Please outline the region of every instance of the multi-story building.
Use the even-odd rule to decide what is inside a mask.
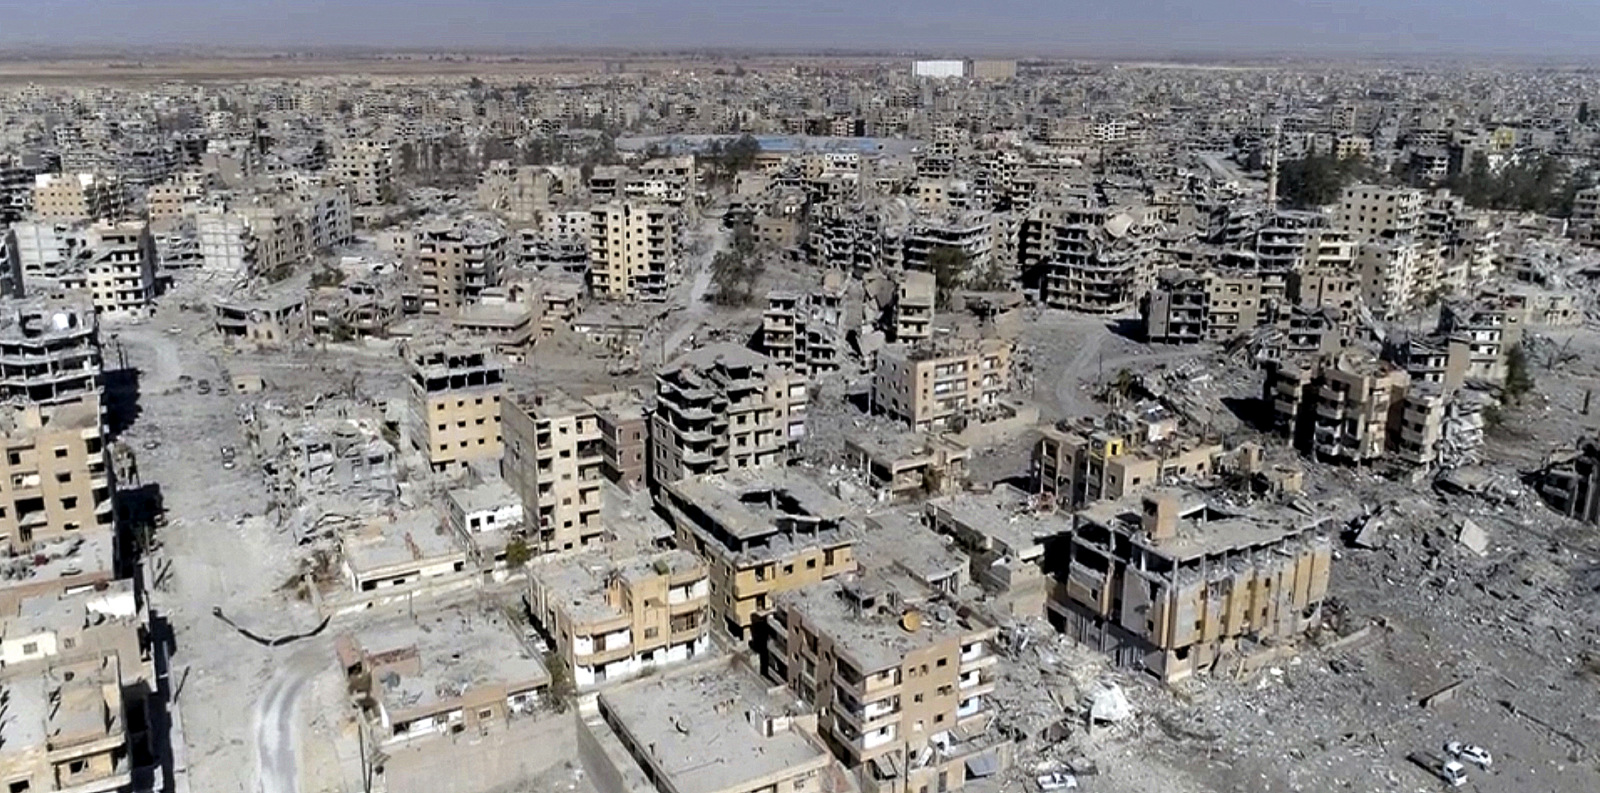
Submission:
[[[767,675],[782,682],[819,712],[819,732],[843,765],[872,777],[874,765],[905,769],[896,789],[960,789],[969,777],[965,763],[993,745],[982,737],[994,714],[988,696],[995,690],[998,659],[991,646],[999,630],[966,613],[911,576],[881,571],[843,578],[780,595],[763,653]]]
[[[1058,208],[1055,216],[1059,218],[1048,236],[1050,244],[1040,287],[1041,299],[1047,306],[1095,314],[1110,315],[1132,311],[1153,282],[1155,274],[1156,232],[1161,226],[1150,209],[1139,207],[1074,206]],[[1029,238],[1024,228],[1023,266],[1027,267]]]
[[[367,207],[388,203],[396,197],[391,149],[387,142],[366,138],[350,138],[336,141],[332,148],[332,155],[328,164],[328,171],[334,181],[348,190],[353,205]]]
[[[1050,497],[1058,508],[1071,510],[1104,500],[1115,500],[1165,485],[1203,479],[1213,472],[1223,449],[1221,445],[1175,434],[1152,436],[1149,424],[1133,426],[1076,426],[1044,428],[1033,453],[1032,465],[1037,493]]]
[[[1356,261],[1356,273],[1361,279],[1363,301],[1374,313],[1387,317],[1399,316],[1415,307],[1426,295],[1426,282],[1430,281],[1428,262],[1436,261],[1429,250],[1413,240],[1372,239],[1361,244]]]
[[[29,552],[35,545],[97,531],[110,532],[113,522],[111,473],[100,418],[100,402],[91,394],[81,401],[47,406],[29,403],[9,404],[0,409],[0,442],[5,446],[6,458],[0,461],[0,492],[5,497],[0,510],[0,529],[9,555]]]
[[[600,430],[602,454],[602,471],[607,479],[627,490],[634,491],[644,487],[646,474],[645,463],[648,442],[649,424],[643,401],[639,395],[629,392],[615,392],[587,397],[584,401],[593,408]]]
[[[1141,315],[1147,339],[1154,343],[1195,343],[1201,341],[1223,342],[1277,321],[1280,302],[1263,297],[1263,278],[1257,274],[1209,271],[1199,274],[1180,270],[1163,272],[1141,303]]]
[[[603,538],[605,529],[601,522],[604,451],[604,438],[595,409],[585,402],[557,392],[540,395],[516,394],[502,402],[504,454],[500,462],[501,475],[521,499],[535,550],[546,554],[587,546]]]
[[[594,753],[604,762],[596,777],[625,780],[629,790],[663,793],[828,793],[843,775],[816,734],[818,718],[816,712],[780,686],[772,686],[736,659],[721,659],[687,666],[602,691],[595,699],[595,714],[580,721],[579,745],[615,747],[614,751]]]
[[[786,460],[790,442],[804,434],[804,413],[793,410],[806,404],[806,378],[788,373],[777,361],[736,344],[712,344],[684,355],[659,369],[656,376],[656,405],[651,417],[650,480],[656,487],[689,476],[749,469],[781,467]]]
[[[589,236],[589,285],[594,296],[614,300],[665,301],[670,276],[677,266],[676,222],[673,211],[664,206],[621,202],[602,205],[592,209]]]
[[[892,306],[891,340],[895,342],[913,343],[931,338],[937,297],[936,278],[931,272],[908,271],[901,274]]]
[[[1292,641],[1321,620],[1321,606],[1326,595],[1332,550],[1319,522],[1286,510],[1235,511],[1209,504],[1197,494],[1185,491],[1163,491],[1089,507],[1077,514],[1065,562],[1048,607],[1050,621],[1070,637],[1109,655],[1117,665],[1136,669],[1166,683],[1177,682],[1230,657],[1239,657],[1266,643]]]
[[[101,392],[102,359],[97,315],[86,299],[76,295],[39,297],[21,301],[8,301],[0,311],[0,399],[24,401],[52,405],[98,397]]]
[[[230,278],[241,277],[249,273],[256,259],[255,254],[256,245],[251,237],[250,228],[244,218],[234,213],[211,211],[197,212],[195,223],[203,269]]]
[[[1521,343],[1523,330],[1521,313],[1507,308],[1503,301],[1470,301],[1447,301],[1441,306],[1438,331],[1450,338],[1462,340],[1467,345],[1468,361],[1465,377],[1470,380],[1498,383],[1505,379],[1510,351]]]
[[[1339,204],[1337,215],[1337,225],[1359,241],[1375,239],[1409,239],[1418,235],[1424,228],[1424,192],[1413,188],[1388,187],[1363,184],[1346,188]]]
[[[1273,405],[1274,430],[1291,439],[1296,447],[1325,460],[1359,464],[1383,458],[1388,447],[1391,427],[1396,418],[1410,380],[1408,373],[1370,355],[1359,355],[1351,350],[1309,361],[1284,361],[1267,376],[1264,398]]]
[[[479,177],[475,192],[479,208],[498,213],[513,223],[527,223],[536,221],[551,206],[552,198],[563,195],[563,183],[550,169],[537,166],[514,166],[508,161],[494,161]]]
[[[688,478],[661,485],[656,498],[673,525],[675,546],[701,555],[711,567],[711,610],[719,623],[734,637],[747,638],[758,617],[772,612],[777,594],[809,586],[856,569],[854,554],[855,530],[846,523],[848,507],[810,478],[780,469],[765,471],[736,471],[727,474]]]
[[[78,222],[121,219],[128,211],[127,198],[123,185],[116,181],[91,173],[62,174],[39,174],[35,178],[32,196],[33,216],[42,221]]]
[[[970,344],[948,345],[889,345],[879,351],[873,378],[871,399],[873,411],[884,413],[918,431],[960,429],[954,426],[962,417],[975,416],[996,405],[1011,388],[1011,358],[1014,346],[1009,340],[983,339]]]
[[[593,552],[535,567],[529,577],[529,604],[533,615],[553,643],[556,658],[579,690],[634,677],[658,668],[699,657],[710,651],[710,586],[708,568],[698,556],[680,549],[637,557],[621,564]]]
[[[480,223],[460,222],[435,226],[419,230],[417,237],[416,269],[421,295],[422,312],[432,314],[451,314],[463,307],[477,303],[483,296],[484,291],[500,284],[503,270],[509,262],[507,236],[496,226]]]
[[[423,453],[433,471],[457,473],[473,462],[498,460],[503,452],[501,404],[504,387],[502,366],[483,350],[440,341],[424,341],[402,348],[409,368],[410,392],[406,425],[412,445]]]
[[[130,221],[112,224],[104,223],[90,227],[84,245],[64,267],[58,281],[61,287],[87,294],[96,312],[103,315],[130,317],[144,315],[154,297],[156,253],[153,239],[145,222]]]

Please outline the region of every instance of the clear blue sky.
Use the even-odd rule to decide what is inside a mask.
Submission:
[[[1073,0],[699,0],[172,0],[0,0],[0,46],[60,44],[79,46],[214,44],[223,46],[324,47],[343,45],[416,48],[683,47],[894,49],[972,53],[1142,55],[1173,53],[1373,54],[1428,53],[1600,56],[1600,0]]]

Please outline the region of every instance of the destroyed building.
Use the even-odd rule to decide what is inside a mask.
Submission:
[[[747,470],[688,478],[662,484],[656,498],[673,525],[675,546],[694,551],[711,565],[712,614],[731,635],[746,639],[758,617],[771,612],[776,594],[810,585],[857,569],[853,551],[856,530],[845,522],[849,508],[812,479],[780,468],[769,470]]]
[[[538,566],[530,572],[528,602],[531,613],[546,634],[554,640],[555,660],[565,668],[578,690],[625,680],[663,667],[692,660],[711,651],[709,633],[711,626],[709,571],[703,559],[687,551],[670,550],[618,563],[598,553],[587,553]]]
[[[1537,489],[1544,501],[1556,512],[1591,525],[1600,523],[1600,441],[1585,437],[1570,449],[1559,450],[1549,456],[1538,476]]]
[[[844,441],[845,464],[857,473],[879,501],[897,502],[941,495],[963,489],[967,481],[967,467],[972,450],[948,436],[917,433],[896,433],[891,435],[850,437]]]
[[[328,499],[330,503],[386,505],[398,495],[399,489],[395,450],[383,436],[381,415],[374,411],[366,414],[353,404],[337,401],[320,403],[307,415],[264,403],[251,412],[251,420],[245,427],[245,436],[261,466],[276,505],[293,509],[313,500]]]
[[[1071,638],[1105,653],[1119,666],[1136,669],[1169,684],[1214,667],[1222,660],[1248,656],[1278,643],[1291,642],[1319,621],[1327,588],[1332,549],[1320,522],[1283,510],[1236,510],[1209,503],[1198,492],[1166,490],[1092,506],[1076,514],[1069,550],[1048,605],[1050,621]]]
[[[101,391],[102,356],[98,317],[88,302],[74,297],[41,297],[8,302],[0,312],[0,396],[44,404],[59,404],[98,395]]]
[[[789,445],[803,435],[807,387],[805,377],[786,372],[776,361],[735,344],[712,344],[684,355],[656,371],[656,405],[651,417],[650,480],[657,486],[688,476],[781,466],[787,460]]]
[[[1223,446],[1179,431],[1177,420],[1158,405],[1144,405],[1141,409],[1113,415],[1100,422],[1080,420],[1042,429],[1031,460],[1036,492],[1050,499],[1058,509],[1073,510],[1098,501],[1123,498],[1164,484],[1202,480],[1214,471]]]
[[[927,521],[935,532],[952,538],[957,549],[970,560],[970,579],[984,588],[998,612],[1022,616],[1042,616],[1050,587],[1046,567],[1048,545],[1070,528],[1070,521],[1046,509],[1042,509],[1024,493],[1008,486],[1000,486],[987,493],[964,493],[928,502],[925,508]]]
[[[1322,459],[1352,464],[1367,463],[1382,459],[1388,450],[1390,429],[1400,410],[1410,380],[1407,373],[1371,355],[1352,350],[1311,360],[1287,361],[1270,372],[1264,386],[1264,399],[1272,405],[1273,427],[1278,434],[1288,437],[1296,448]]]

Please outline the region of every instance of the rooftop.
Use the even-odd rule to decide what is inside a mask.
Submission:
[[[768,731],[761,727],[766,721],[805,713],[807,709],[782,687],[769,688],[749,672],[719,664],[668,675],[659,675],[600,694],[602,709],[609,711],[637,749],[648,754],[648,762],[660,769],[676,793],[715,793],[730,789],[746,789],[760,781],[813,764],[824,767],[831,761],[824,749],[793,726]]]
[[[489,685],[505,685],[509,694],[549,684],[550,676],[540,660],[525,649],[500,614],[480,613],[464,608],[451,608],[408,622],[361,630],[352,638],[374,668],[373,685],[390,711],[422,711],[455,698],[472,689]],[[389,664],[413,656],[418,660],[415,673],[405,674]]]
[[[1178,517],[1175,536],[1162,539],[1150,538],[1143,526],[1144,500],[1147,496],[1135,496],[1090,506],[1078,513],[1079,518],[1130,536],[1135,544],[1148,548],[1161,555],[1182,561],[1239,549],[1272,545],[1320,526],[1323,521],[1284,508],[1256,507],[1246,509],[1208,503],[1201,494],[1189,491],[1166,491],[1177,499]]]
[[[879,570],[857,576],[849,576],[776,596],[780,608],[798,612],[809,625],[830,638],[835,647],[858,663],[862,672],[870,673],[900,665],[908,653],[989,629],[987,625],[959,616],[955,607],[936,598],[933,592],[901,572]],[[917,615],[914,622],[905,616],[913,612]]]
[[[982,534],[1001,547],[993,549],[1003,551],[1022,551],[1039,544],[1046,538],[1070,532],[1074,524],[1069,516],[1036,510],[1028,495],[1008,486],[1001,486],[988,493],[965,493],[929,501],[930,508],[943,511],[953,519],[971,530]]]

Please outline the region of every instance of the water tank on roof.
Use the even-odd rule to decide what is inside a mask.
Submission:
[[[52,315],[52,325],[57,330],[65,330],[71,327],[72,319],[69,314],[63,312],[59,312]]]

